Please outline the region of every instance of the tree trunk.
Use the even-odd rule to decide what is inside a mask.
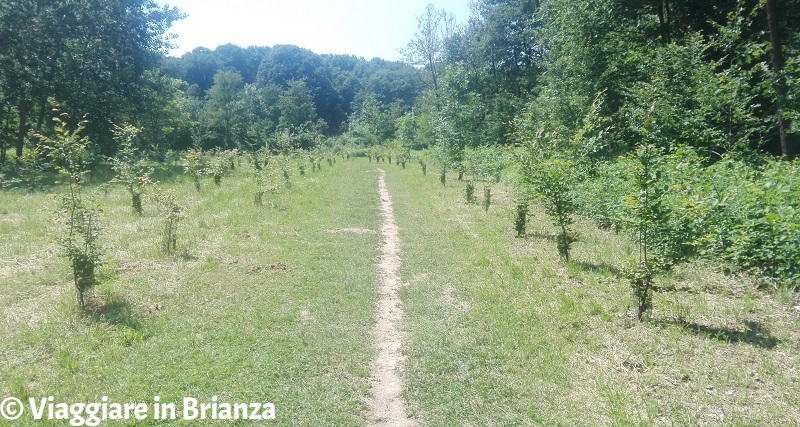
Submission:
[[[773,83],[776,96],[776,115],[782,156],[784,160],[789,160],[789,156],[786,131],[787,125],[783,117],[783,105],[786,93],[786,89],[782,75],[783,60],[780,30],[777,20],[776,9],[776,0],[766,0],[766,14],[771,46],[771,59],[773,67],[774,80]]]
[[[18,161],[20,160],[23,154],[23,150],[25,138],[27,134],[28,128],[27,124],[28,116],[28,106],[26,101],[22,100],[19,104],[18,112],[19,124],[17,139],[16,144],[16,156]]]
[[[659,21],[659,30],[661,34],[663,43],[666,45],[671,43],[671,34],[668,18],[669,20],[669,9],[668,0],[656,0],[656,4],[655,6]]]
[[[5,134],[10,136],[12,134],[10,122],[11,118],[11,104],[9,103],[6,110],[4,114],[5,118],[6,118],[4,128],[4,136],[0,140],[0,165],[5,164],[6,160],[6,155],[7,147]]]

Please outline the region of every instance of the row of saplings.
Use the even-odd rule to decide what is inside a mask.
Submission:
[[[499,181],[501,172],[510,166],[513,171],[516,206],[514,218],[514,228],[519,238],[525,236],[527,220],[531,214],[529,207],[534,202],[539,203],[557,228],[556,245],[559,255],[564,261],[569,262],[571,248],[576,239],[572,227],[577,208],[574,192],[581,175],[581,167],[573,155],[538,149],[534,141],[505,150],[495,147],[468,148],[463,150],[456,156],[445,156],[440,148],[416,154],[423,172],[426,176],[429,160],[442,169],[439,178],[442,185],[446,185],[446,176],[449,169],[458,173],[458,180],[463,181],[466,174],[465,195],[466,203],[479,203],[475,194],[476,182],[483,185],[484,195],[482,202],[484,210],[488,210],[491,202],[491,184]],[[625,220],[633,231],[638,247],[638,254],[621,270],[633,288],[637,318],[641,320],[648,315],[652,307],[653,277],[659,272],[669,269],[674,261],[664,257],[662,252],[655,249],[662,243],[657,235],[668,213],[662,202],[666,187],[659,178],[661,150],[650,144],[643,144],[628,157],[633,165],[629,175],[629,184],[634,191],[622,201],[630,215]]]
[[[85,186],[92,158],[87,137],[82,136],[87,121],[81,121],[75,130],[70,130],[66,113],[54,118],[56,124],[53,138],[36,132],[32,135],[37,141],[26,159],[37,163],[34,168],[30,163],[21,168],[25,180],[41,182],[41,174],[49,170],[57,172],[66,186],[66,191],[59,198],[56,215],[63,228],[59,238],[63,256],[69,261],[80,307],[85,307],[85,293],[98,283],[97,271],[102,261],[102,251],[99,241],[101,230],[99,219],[100,207],[90,202]],[[157,191],[158,183],[151,178],[154,171],[134,144],[141,129],[127,125],[114,127],[114,137],[119,145],[118,155],[109,159],[115,174],[113,182],[123,184],[131,198],[131,205],[138,214],[143,214],[143,196],[154,201],[163,219],[161,246],[164,253],[171,255],[177,252],[177,239],[179,223],[185,218],[185,211],[172,191]],[[254,169],[254,204],[264,205],[264,194],[275,194],[292,187],[292,177],[296,168],[298,175],[305,175],[308,164],[314,172],[319,169],[324,161],[331,165],[336,161],[335,153],[320,149],[311,151],[295,150],[274,154],[265,148],[250,154],[249,159]],[[166,155],[167,162],[180,162],[184,172],[192,181],[197,191],[202,191],[201,177],[210,176],[216,186],[220,186],[225,175],[241,163],[243,156],[236,150],[212,150],[204,153],[201,149],[190,149],[180,156],[171,152]],[[25,176],[24,171],[37,170],[37,176]]]

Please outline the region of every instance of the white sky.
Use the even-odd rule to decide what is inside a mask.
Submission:
[[[293,44],[320,54],[326,53],[349,54],[363,57],[368,60],[377,57],[389,60],[400,60],[399,50],[406,46],[416,31],[417,24],[416,17],[424,12],[425,5],[430,2],[438,9],[444,9],[454,14],[459,25],[467,23],[469,15],[469,0],[156,0],[160,4],[169,4],[176,7],[189,16],[175,23],[169,32],[177,34],[178,38],[172,42],[180,47],[171,51],[170,55],[179,56],[199,46],[213,49],[222,44],[231,43],[244,47],[253,45],[262,46],[272,46],[278,44]]]

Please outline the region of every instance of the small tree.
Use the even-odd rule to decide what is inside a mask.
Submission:
[[[256,186],[254,202],[257,206],[263,206],[263,197],[265,193],[270,193],[274,194],[279,192],[281,188],[281,184],[280,183],[283,174],[279,169],[280,165],[278,165],[276,161],[266,162],[265,167],[255,172],[255,184]]]
[[[446,184],[446,178],[448,170],[453,169],[459,170],[459,180],[463,172],[460,161],[462,156],[461,147],[458,142],[459,136],[457,131],[444,113],[440,113],[431,118],[435,139],[435,143],[431,152],[434,162],[441,168],[440,181],[442,185]]]
[[[422,170],[423,176],[427,176],[428,156],[427,151],[422,151],[417,154],[417,158]]]
[[[655,274],[668,266],[654,253],[659,231],[667,222],[668,210],[661,202],[666,190],[663,177],[663,150],[652,144],[642,143],[632,155],[633,165],[630,177],[636,192],[625,198],[624,203],[629,213],[628,224],[634,232],[638,248],[638,255],[633,265],[625,269],[625,274],[631,283],[636,301],[636,313],[639,320],[643,319],[652,307],[652,279]]]
[[[568,262],[571,246],[574,241],[574,234],[571,229],[576,208],[574,201],[574,189],[579,179],[579,169],[576,164],[571,151],[565,147],[557,151],[551,144],[552,136],[541,127],[521,133],[521,144],[516,153],[518,164],[518,210],[515,225],[518,235],[524,232],[525,223],[527,219],[528,202],[533,199],[540,199],[545,211],[559,231],[557,235],[557,249],[561,258]]]
[[[225,150],[223,153],[229,165],[230,170],[235,170],[237,159],[241,165],[240,151],[236,148],[232,148],[234,149]]]
[[[533,197],[533,191],[530,184],[531,170],[531,160],[528,151],[524,145],[512,148],[509,151],[514,158],[512,173],[512,186],[514,194],[514,199],[516,206],[514,216],[514,228],[517,237],[524,237],[526,234],[527,222],[529,215],[529,207]]]
[[[591,167],[590,158],[604,145],[605,122],[600,113],[604,93],[600,91],[586,111],[582,125],[575,133],[571,134],[550,117],[533,106],[517,124],[519,128],[515,131],[521,145],[515,152],[518,162],[518,202],[516,228],[518,233],[523,232],[527,214],[528,202],[533,198],[540,198],[545,210],[559,230],[557,245],[559,254],[565,261],[569,261],[571,245],[574,241],[574,234],[570,228],[576,211],[575,194],[577,184]]]
[[[99,208],[87,205],[84,201],[83,187],[91,158],[88,148],[89,144],[88,137],[80,137],[87,123],[81,120],[76,130],[71,131],[66,121],[70,118],[65,112],[53,119],[56,124],[54,139],[40,134],[34,134],[42,151],[51,161],[57,171],[66,181],[68,185],[67,192],[60,197],[57,214],[64,228],[63,233],[59,241],[63,251],[63,256],[70,261],[74,284],[76,288],[78,304],[82,309],[85,305],[85,292],[97,284],[96,270],[101,263],[101,250],[98,244],[100,229],[98,218]]]
[[[467,172],[471,175],[471,178],[476,180],[483,184],[484,188],[483,209],[488,212],[491,202],[491,183],[498,180],[503,167],[502,153],[498,148],[484,147],[464,150],[464,160],[462,163]],[[468,185],[472,185],[471,181]]]
[[[514,226],[517,237],[524,237],[526,233],[526,229],[528,214],[529,216],[528,209],[529,207],[527,202],[524,202],[518,199],[515,210]]]
[[[439,179],[442,185],[446,185],[447,177],[447,173],[451,164],[451,160],[448,154],[445,146],[441,145],[435,145],[430,151],[430,158],[436,166],[440,167],[440,172]]]
[[[292,187],[291,174],[291,159],[283,154],[273,157],[270,161],[268,167],[275,168],[276,170],[280,170],[283,180],[285,188],[289,189]]]
[[[371,163],[373,158],[375,159],[376,163],[380,162],[383,156],[383,152],[382,148],[378,145],[372,145],[368,151],[368,155]]]
[[[578,172],[574,163],[569,157],[551,157],[542,159],[533,165],[533,176],[532,183],[536,193],[541,200],[545,211],[559,231],[557,238],[557,249],[562,259],[569,261],[571,245],[574,241],[574,234],[570,227],[574,221],[573,217],[576,209],[573,190],[578,180]]]
[[[212,157],[207,163],[204,173],[212,176],[215,185],[219,187],[221,184],[222,179],[226,172],[230,163],[226,152],[218,150],[213,151]]]
[[[201,189],[200,177],[206,173],[206,164],[202,151],[202,150],[191,148],[182,156],[182,161],[184,168],[184,172],[191,176],[196,189],[199,193]]]
[[[173,192],[167,192],[156,195],[156,200],[163,218],[162,242],[162,251],[167,254],[172,255],[176,253],[177,249],[177,235],[179,222],[184,219],[183,207],[177,203],[176,198]]]
[[[475,196],[475,188],[474,183],[470,180],[466,182],[465,191],[465,197],[466,203],[470,204],[473,203],[477,202],[477,198]]]
[[[143,213],[142,202],[142,194],[147,187],[154,185],[154,182],[149,178],[154,169],[145,167],[142,160],[133,143],[140,132],[140,129],[127,124],[123,126],[115,126],[114,131],[114,138],[120,145],[117,156],[110,159],[112,167],[117,174],[113,181],[122,183],[130,193],[132,206],[135,211],[140,215]]]

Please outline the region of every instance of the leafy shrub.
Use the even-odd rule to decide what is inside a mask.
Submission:
[[[155,184],[150,178],[154,169],[145,167],[141,158],[134,145],[134,141],[141,130],[131,125],[125,125],[123,126],[116,126],[114,130],[114,139],[119,142],[120,146],[117,156],[110,159],[113,169],[117,174],[113,181],[122,183],[131,195],[131,201],[133,209],[140,215],[143,213],[142,202],[142,194],[146,188]]]
[[[166,192],[157,195],[156,200],[163,218],[162,241],[162,251],[167,254],[171,255],[176,253],[177,249],[177,239],[178,225],[184,218],[183,207],[177,201],[174,192]]]
[[[206,162],[202,150],[197,150],[191,147],[182,157],[182,163],[184,167],[184,172],[190,175],[197,191],[201,190],[200,177],[206,173]]]
[[[632,230],[638,246],[638,255],[634,264],[624,270],[632,286],[636,302],[636,314],[640,320],[647,315],[652,306],[652,279],[653,275],[667,266],[657,249],[659,238],[663,236],[664,224],[669,213],[662,202],[666,189],[663,177],[663,151],[654,145],[643,143],[630,157],[633,161],[630,178],[634,191],[624,199],[624,205],[627,209],[626,221],[630,230]]]
[[[269,192],[273,194],[279,192],[281,188],[281,181],[283,177],[283,171],[279,169],[278,161],[268,161],[265,166],[261,170],[257,170],[255,176],[255,185],[256,183],[255,197],[254,201],[257,206],[263,206],[263,195]]]
[[[98,244],[100,229],[98,218],[100,209],[85,203],[83,189],[91,156],[88,151],[89,142],[88,138],[79,136],[85,128],[86,121],[81,121],[76,130],[70,131],[66,120],[70,117],[64,113],[53,119],[56,124],[54,139],[40,134],[33,135],[40,142],[40,146],[60,176],[67,180],[68,191],[61,196],[57,210],[57,216],[64,229],[59,241],[63,255],[70,263],[79,306],[83,308],[85,304],[84,293],[98,283],[96,272],[101,262],[101,250]]]
[[[752,168],[739,161],[725,165],[734,176],[722,174],[711,177],[716,180],[714,187],[723,195],[725,202],[724,209],[715,211],[714,220],[726,225],[715,230],[717,235],[713,236],[715,253],[737,266],[774,280],[781,285],[793,289],[800,289],[800,202],[800,161],[787,162],[778,160],[770,160],[761,168]]]
[[[621,220],[623,216],[621,202],[625,196],[633,191],[630,183],[626,178],[631,162],[624,160],[611,161],[596,164],[593,172],[584,179],[577,181],[575,189],[577,206],[576,211],[580,215],[593,220],[601,228],[619,231],[623,228]]]
[[[475,189],[474,185],[472,181],[468,181],[466,184],[465,189],[465,195],[466,203],[471,204],[471,203],[475,203],[477,200],[474,194],[475,193]]]
[[[711,164],[689,147],[680,147],[671,154],[660,156],[661,207],[665,212],[662,223],[652,224],[650,242],[661,264],[667,267],[680,261],[698,258],[725,262],[735,268],[752,272],[781,286],[796,289],[800,288],[800,276],[797,265],[800,258],[800,168],[798,161],[788,162],[762,157],[740,158],[731,154]],[[632,195],[638,191],[624,175],[636,166],[632,156],[611,162],[598,164],[592,176],[578,185],[578,212],[607,228],[631,230],[631,223],[623,220],[630,217],[630,204],[624,204],[625,194]]]
[[[575,206],[573,189],[579,178],[577,169],[573,161],[566,157],[550,157],[542,158],[531,166],[530,182],[538,198],[543,205],[545,211],[559,231],[557,238],[557,249],[559,254],[565,261],[569,261],[570,248],[575,239],[571,226],[574,221]]]

